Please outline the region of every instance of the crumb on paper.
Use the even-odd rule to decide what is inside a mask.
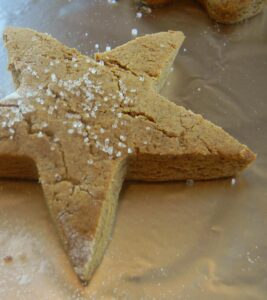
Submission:
[[[6,255],[3,259],[4,263],[7,264],[11,264],[13,261],[13,257],[9,255],[7,257]]]
[[[24,254],[20,254],[19,257],[18,257],[21,262],[26,262],[27,260],[27,256]]]

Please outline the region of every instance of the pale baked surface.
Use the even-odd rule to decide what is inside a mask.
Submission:
[[[243,1],[237,0],[196,0],[203,5],[210,17],[217,22],[227,24],[232,24],[237,23],[254,16],[261,12],[263,8],[265,0],[241,0]],[[175,0],[142,0],[142,2],[148,5],[155,6],[167,4],[172,2]]]
[[[0,112],[0,177],[39,178],[42,185],[47,204],[65,249],[76,272],[81,280],[87,282],[100,262],[111,233],[120,189],[124,179],[157,180],[213,179],[235,175],[255,159],[255,155],[246,147],[233,138],[220,128],[205,120],[200,116],[170,102],[155,91],[163,84],[169,67],[185,37],[179,32],[167,32],[141,37],[109,52],[97,55],[98,62],[81,54],[74,49],[69,49],[48,35],[35,32],[29,29],[9,28],[5,31],[4,38],[9,56],[9,68],[12,72],[18,91],[1,102]]]

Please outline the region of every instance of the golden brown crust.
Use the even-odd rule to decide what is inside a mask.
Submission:
[[[255,155],[245,146],[240,143],[220,128],[196,114],[172,103],[158,94],[157,91],[166,78],[168,69],[183,40],[182,33],[168,32],[145,36],[109,52],[97,55],[98,62],[64,46],[50,36],[27,29],[10,28],[5,31],[4,37],[9,56],[9,65],[18,89],[14,94],[1,101],[0,112],[0,161],[7,161],[0,165],[0,176],[5,177],[34,178],[39,177],[51,215],[73,267],[81,280],[88,281],[101,260],[110,236],[115,215],[118,197],[122,183],[126,176],[131,179],[152,180],[212,179],[235,175],[255,159]]]
[[[228,24],[232,24],[240,22],[244,20],[252,17],[256,15],[262,11],[264,3],[264,0],[229,0],[225,1],[217,0],[198,0],[206,9],[210,17],[216,21],[220,23]]]
[[[255,16],[263,10],[264,0],[225,0],[227,1],[219,0],[196,0],[200,2],[207,11],[210,17],[217,22],[227,24],[232,24],[240,22],[248,18]],[[173,1],[167,0],[143,0],[147,5],[154,6],[168,4]]]

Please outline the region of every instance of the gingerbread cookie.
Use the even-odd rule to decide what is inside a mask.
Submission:
[[[242,0],[244,1],[236,0],[225,0],[227,1],[219,0],[198,0],[204,7],[211,18],[220,23],[228,24],[232,24],[240,22],[248,18],[250,18],[256,15],[262,11],[264,4],[264,0]],[[173,2],[173,0],[142,0],[141,2],[151,6],[164,5]]]
[[[9,67],[18,90],[0,102],[0,177],[27,178],[35,178],[40,180],[48,207],[62,242],[76,273],[82,281],[88,282],[102,258],[112,230],[120,190],[124,179],[153,180],[157,181],[196,179],[204,180],[232,176],[237,174],[255,159],[255,155],[245,146],[241,144],[222,129],[205,120],[201,116],[174,104],[158,94],[158,90],[163,84],[184,37],[181,32],[165,32],[141,37],[111,51],[96,56],[97,61],[81,54],[77,50],[68,48],[48,35],[21,28],[8,28],[3,35],[9,57]]]

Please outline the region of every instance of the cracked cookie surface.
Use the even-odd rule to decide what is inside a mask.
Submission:
[[[96,55],[96,59],[89,58],[72,49],[66,47],[48,35],[35,32],[29,29],[9,28],[4,33],[5,44],[8,50],[10,68],[18,91],[1,101],[0,112],[0,175],[4,177],[35,178],[40,180],[51,216],[55,224],[64,247],[77,274],[82,281],[88,282],[102,258],[111,233],[119,194],[124,179],[151,180],[162,181],[166,180],[209,179],[233,176],[247,166],[255,157],[251,151],[220,128],[192,112],[174,104],[157,93],[162,86],[184,37],[181,32],[167,32],[144,36],[108,52]],[[23,166],[19,163],[19,159],[28,161]]]

